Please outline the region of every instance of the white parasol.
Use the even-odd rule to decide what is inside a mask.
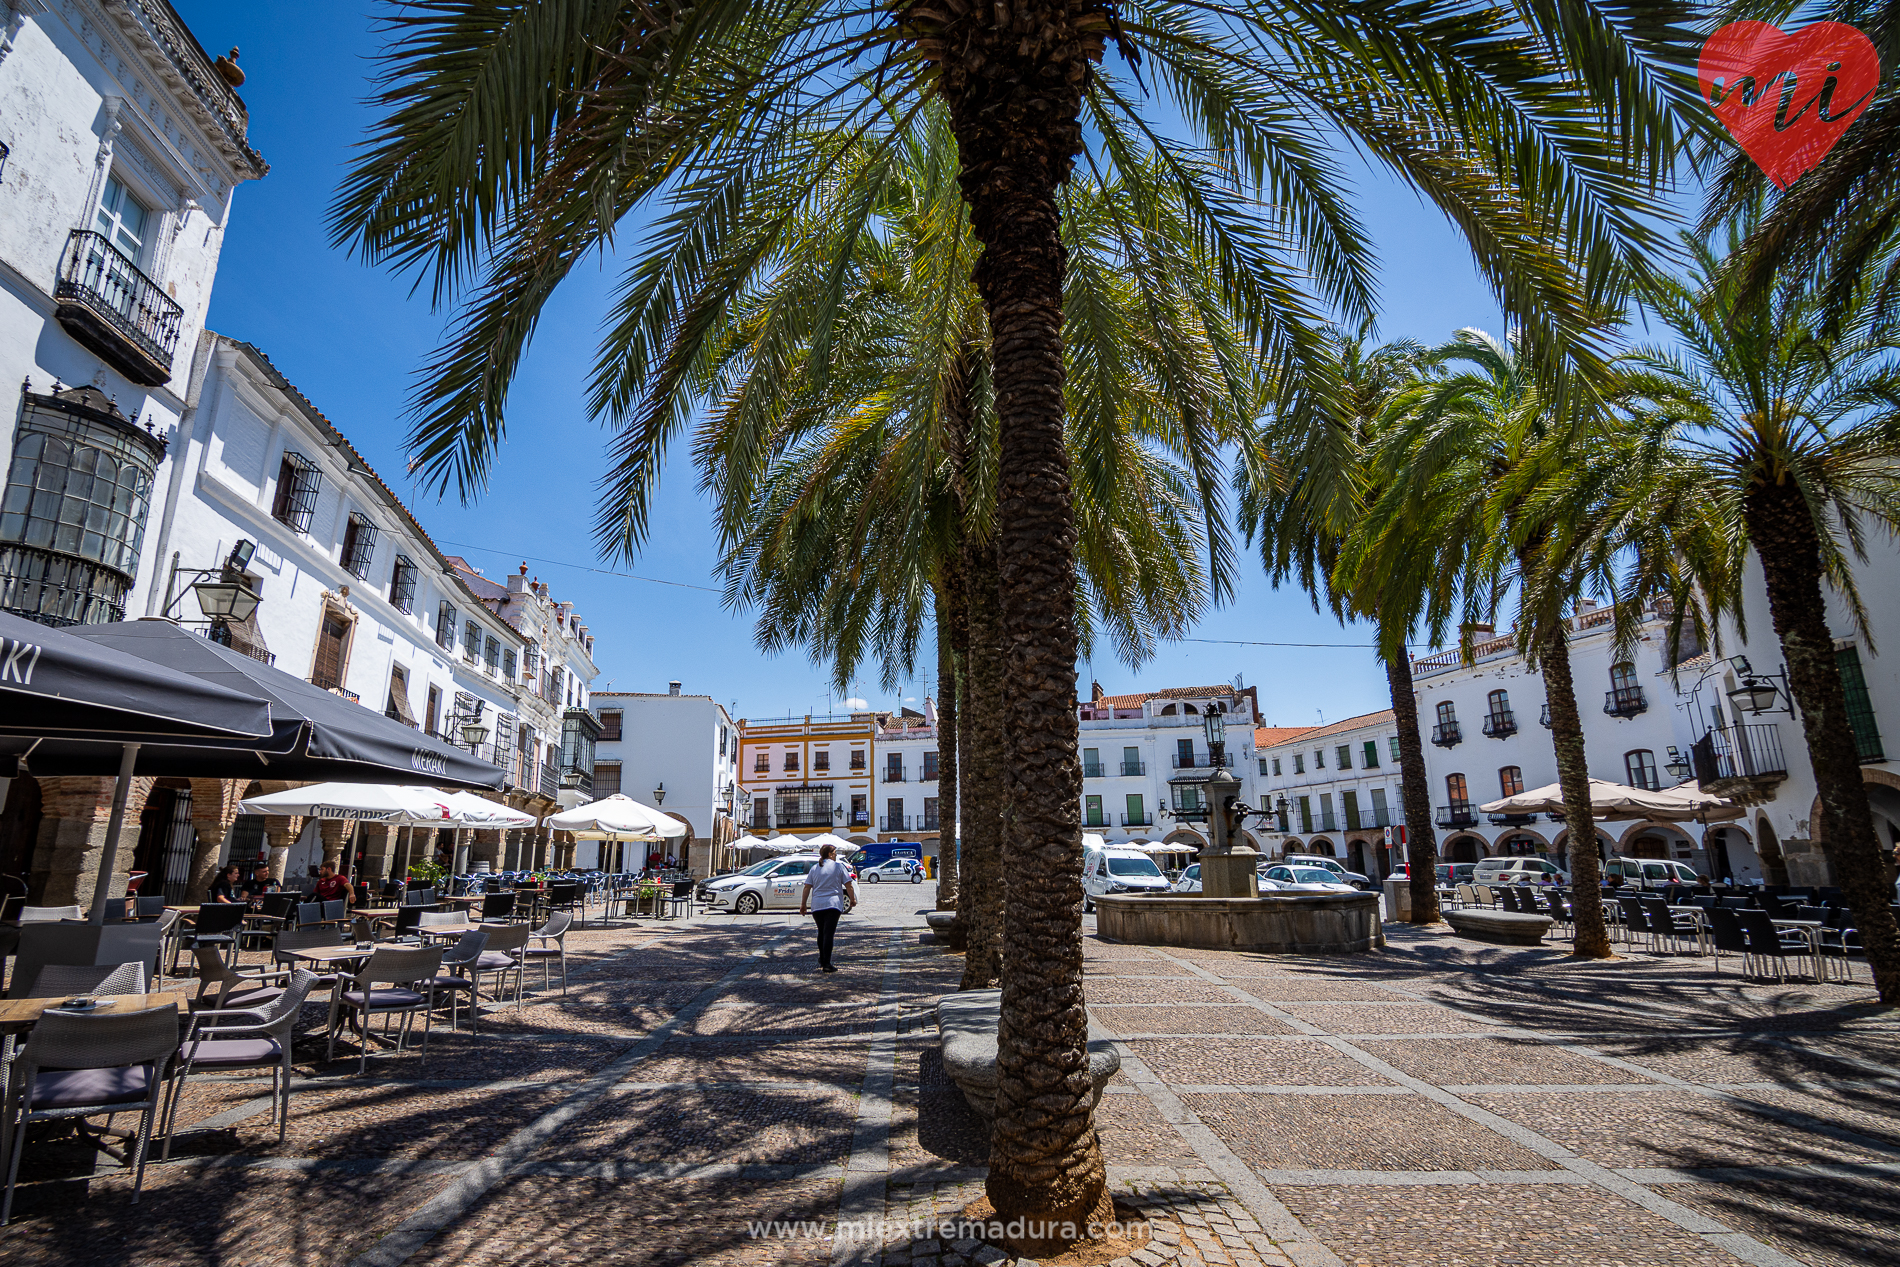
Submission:
[[[1589,780],[1592,818],[1599,822],[1640,821],[1727,821],[1742,817],[1745,809],[1729,801],[1702,792],[1688,782],[1672,789],[1653,791],[1593,778]],[[1486,814],[1547,814],[1561,818],[1565,805],[1560,784],[1556,783],[1478,806]]]
[[[455,815],[448,802],[449,795],[427,788],[377,784],[326,782],[256,796],[242,801],[238,807],[243,813],[379,823],[454,826]]]
[[[535,816],[466,791],[458,790],[445,793],[435,793],[450,809],[458,825],[485,830],[533,827],[538,821]],[[410,788],[404,790],[426,792],[430,790]]]
[[[617,794],[546,818],[546,825],[552,829],[569,832],[578,839],[654,841],[683,838],[687,831],[686,823],[622,794]]]

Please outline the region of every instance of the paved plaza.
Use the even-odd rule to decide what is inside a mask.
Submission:
[[[1614,965],[1572,965],[1560,950],[1493,948],[1389,925],[1389,950],[1345,960],[1088,944],[1091,1014],[1124,1055],[1098,1116],[1117,1197],[1152,1220],[1143,1267],[1177,1264],[1900,1264],[1900,1019],[1872,1005],[1869,985],[1757,984],[1698,960],[1636,954]],[[998,1250],[907,1231],[954,1215],[981,1193],[987,1131],[943,1077],[928,1011],[957,981],[962,961],[918,940],[935,886],[881,886],[839,928],[839,973],[819,976],[808,926],[790,914],[651,922],[571,933],[571,985],[488,1010],[479,1037],[436,1028],[428,1052],[323,1063],[319,1028],[301,1043],[288,1140],[278,1144],[260,1079],[193,1080],[169,1162],[153,1161],[137,1208],[118,1164],[74,1143],[38,1142],[26,1151],[14,1224],[0,1233],[0,1260],[13,1264],[599,1264],[943,1264],[1001,1261]],[[866,1236],[834,1236],[839,1219]]]

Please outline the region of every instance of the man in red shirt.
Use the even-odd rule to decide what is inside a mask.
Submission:
[[[341,899],[353,905],[353,894],[350,887],[344,878],[336,872],[328,862],[320,865],[318,878],[313,891],[314,897],[319,901],[332,901]]]

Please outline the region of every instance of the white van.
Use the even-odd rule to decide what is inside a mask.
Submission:
[[[1093,912],[1095,898],[1108,894],[1155,894],[1169,892],[1170,883],[1150,856],[1138,849],[1111,846],[1087,849],[1083,870],[1084,912]]]
[[[1624,887],[1636,889],[1662,889],[1672,885],[1695,885],[1698,881],[1696,872],[1686,864],[1668,860],[1613,857],[1602,864],[1603,880],[1619,879]]]
[[[1548,883],[1567,884],[1570,880],[1570,874],[1543,858],[1532,856],[1505,856],[1483,859],[1474,865],[1470,882],[1488,884],[1544,884]]]

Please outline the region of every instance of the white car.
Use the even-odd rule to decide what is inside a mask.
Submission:
[[[1261,874],[1263,880],[1275,882],[1280,890],[1301,893],[1335,893],[1348,894],[1359,892],[1352,885],[1341,882],[1333,872],[1325,867],[1281,864],[1266,868]]]
[[[1202,893],[1203,889],[1200,873],[1200,864],[1196,863],[1187,868],[1175,882],[1173,886],[1174,891],[1185,893]],[[1256,873],[1257,890],[1262,893],[1275,891],[1295,889],[1295,886],[1270,879]]]
[[[906,881],[918,885],[924,881],[923,867],[916,859],[898,857],[865,869],[860,876],[867,883],[879,883],[886,879],[896,882]]]
[[[1086,851],[1083,873],[1084,900],[1083,907],[1085,913],[1094,911],[1094,899],[1109,894],[1161,894],[1169,891],[1170,883],[1150,856],[1141,850],[1123,847],[1110,846]]]
[[[764,909],[798,909],[807,873],[820,861],[815,855],[794,856],[764,860],[735,874],[719,877],[699,884],[697,900],[713,909],[741,914],[754,914]],[[844,910],[849,911],[853,905],[847,893]]]

